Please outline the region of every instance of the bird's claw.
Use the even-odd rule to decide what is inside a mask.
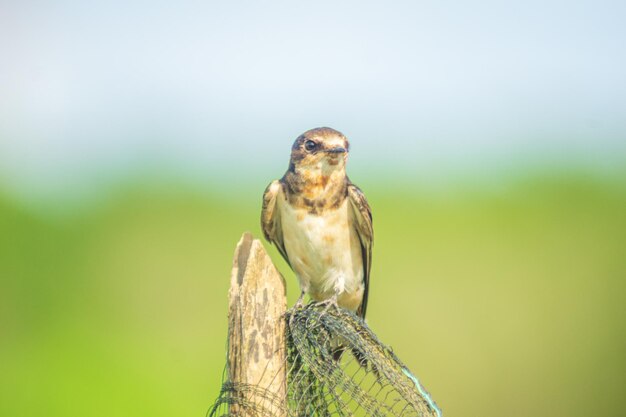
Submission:
[[[319,305],[325,306],[324,307],[322,311],[322,314],[327,313],[328,311],[331,307],[338,311],[339,311],[339,308],[337,299],[337,295],[335,295],[330,298],[320,302]]]
[[[299,309],[303,308],[304,304],[305,292],[302,292],[300,296],[294,305],[294,309]]]

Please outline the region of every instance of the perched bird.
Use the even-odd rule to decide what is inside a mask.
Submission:
[[[343,134],[326,126],[306,131],[293,142],[288,170],[280,180],[276,180],[269,184],[264,193],[261,220],[262,229],[267,240],[274,244],[295,273],[299,281],[301,292],[298,305],[302,304],[305,294],[309,294],[313,300],[321,301],[353,311],[364,319],[367,307],[373,236],[372,217],[370,208],[364,195],[356,185],[352,184],[346,174],[346,165],[349,149],[349,142]]]

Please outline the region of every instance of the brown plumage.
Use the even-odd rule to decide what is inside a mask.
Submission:
[[[302,292],[300,303],[305,292],[318,301],[329,301],[357,312],[361,317],[365,317],[368,297],[373,235],[371,210],[361,190],[349,180],[344,170],[350,145],[344,135],[333,129],[325,127],[310,130],[298,137],[292,147],[289,168],[282,178],[271,183],[264,192],[261,220],[262,229],[267,240],[274,244],[298,277]]]

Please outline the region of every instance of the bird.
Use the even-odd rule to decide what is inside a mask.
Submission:
[[[275,246],[297,277],[301,292],[296,305],[301,307],[306,293],[313,300],[349,310],[364,319],[368,302],[373,240],[373,225],[371,209],[363,192],[351,182],[346,173],[346,167],[350,146],[348,139],[337,130],[327,127],[310,129],[297,137],[292,146],[288,168],[283,177],[270,183],[263,194],[261,221],[262,230],[266,239]]]

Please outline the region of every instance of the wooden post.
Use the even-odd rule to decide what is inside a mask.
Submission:
[[[251,385],[269,393],[274,399],[269,400],[257,392],[243,389],[238,395],[247,406],[236,404],[231,405],[230,410],[231,415],[246,416],[253,415],[252,409],[261,409],[269,411],[271,415],[281,417],[286,415],[286,368],[285,335],[286,290],[284,280],[273,264],[262,244],[249,233],[244,233],[235,250],[229,296],[228,375],[230,381],[236,384]]]

